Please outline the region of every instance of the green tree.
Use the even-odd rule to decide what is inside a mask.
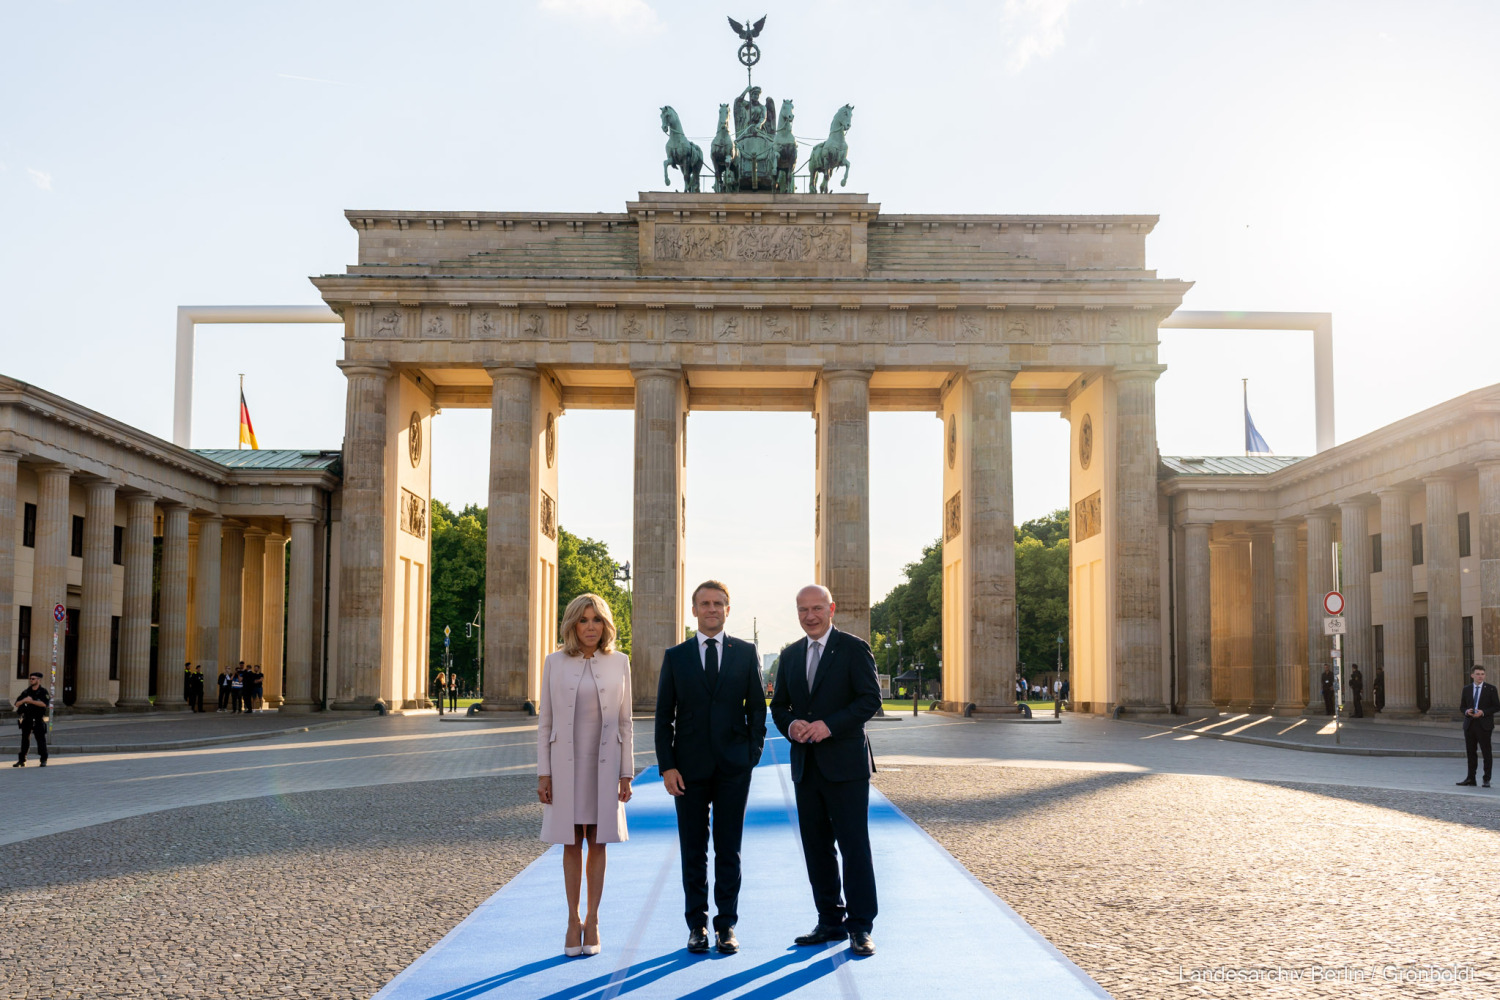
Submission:
[[[871,642],[879,672],[893,674],[901,672],[896,669],[898,655],[897,634],[905,641],[898,647],[903,671],[919,659],[927,666],[929,677],[933,677],[938,655],[933,646],[941,646],[942,584],[942,541],[938,540],[924,548],[921,559],[904,567],[904,580],[871,608]]]
[[[433,498],[430,507],[430,526],[432,534],[430,663],[433,674],[443,669],[444,626],[451,627],[452,667],[469,687],[477,686],[477,663],[479,634],[467,635],[466,624],[473,621],[484,597],[485,589],[487,509],[471,504],[456,514],[444,503]]]
[[[1018,642],[1018,658],[1023,674],[1033,676],[1054,670],[1059,656],[1058,637],[1062,636],[1061,660],[1066,666],[1068,658],[1068,590],[1070,570],[1067,510],[1058,510],[1048,517],[1027,522],[1018,529],[1015,555],[1016,575]]]
[[[559,526],[558,551],[558,622],[562,620],[567,604],[582,593],[596,593],[608,602],[618,633],[616,647],[628,654],[631,649],[631,595],[617,580],[620,565],[611,558],[606,544],[600,541],[580,537]]]

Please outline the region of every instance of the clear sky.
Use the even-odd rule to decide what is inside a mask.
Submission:
[[[0,242],[0,369],[168,438],[176,305],[316,303],[308,276],[340,271],[356,252],[344,208],[617,211],[638,191],[661,188],[658,107],[673,104],[691,135],[711,135],[717,107],[744,86],[725,17],[768,16],[756,78],[774,98],[793,97],[811,135],[845,102],[855,104],[849,186],[892,211],[1159,213],[1146,249],[1159,275],[1195,281],[1186,308],[1331,311],[1335,318],[1337,422],[1340,442],[1500,377],[1500,334],[1491,302],[1499,227],[1500,4],[1455,3],[1012,0],[1005,2],[766,2],[741,10],[665,0],[554,0],[502,2],[4,3],[7,56],[0,68],[0,196],[7,238]],[[699,413],[690,423],[688,577],[723,576],[735,590],[730,629],[748,636],[753,617],[768,649],[797,635],[791,596],[811,572],[812,426],[808,415]],[[1278,454],[1308,454],[1314,446],[1310,340],[1305,335],[1165,332],[1158,433],[1165,454],[1233,454],[1241,451],[1240,378],[1249,378],[1255,422]],[[204,327],[197,348],[194,446],[233,447],[240,371],[263,447],[339,447],[344,405],[337,327]],[[939,424],[930,414],[874,414],[871,433],[873,593],[878,599],[939,532]],[[630,554],[630,414],[575,411],[561,422],[561,523]],[[1017,519],[1066,504],[1066,425],[1054,414],[1015,418]],[[435,496],[456,504],[484,500],[487,414],[448,410],[434,426]],[[591,477],[618,490],[584,490]]]

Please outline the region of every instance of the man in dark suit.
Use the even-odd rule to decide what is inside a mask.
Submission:
[[[1482,750],[1484,764],[1483,787],[1490,787],[1492,771],[1492,736],[1495,712],[1500,710],[1500,694],[1494,685],[1485,682],[1485,669],[1477,665],[1471,672],[1472,683],[1463,690],[1459,705],[1464,715],[1463,726],[1468,766],[1466,778],[1456,784],[1463,786],[1474,786],[1479,754]]]
[[[776,726],[791,743],[791,765],[804,856],[819,921],[812,931],[795,939],[797,945],[816,945],[849,937],[852,953],[873,956],[872,926],[878,909],[868,827],[869,777],[875,767],[863,726],[881,707],[880,689],[870,648],[861,638],[835,629],[832,622],[836,606],[828,589],[814,585],[803,588],[797,595],[798,618],[807,636],[782,649],[771,710]],[[837,858],[842,857],[842,886]]]
[[[729,594],[724,584],[710,579],[693,591],[692,609],[698,625],[696,636],[666,651],[661,668],[655,718],[655,749],[665,788],[674,798],[677,815],[686,918],[690,931],[688,951],[707,952],[708,894],[707,850],[711,831],[715,858],[714,884],[716,948],[727,955],[740,949],[735,933],[741,876],[740,850],[752,771],[761,758],[766,732],[766,701],[760,685],[759,658],[755,645],[722,632],[729,610]]]
[[[1348,685],[1351,693],[1352,709],[1352,718],[1363,718],[1363,706],[1362,702],[1363,692],[1363,676],[1358,664],[1352,664],[1352,670],[1348,680]]]

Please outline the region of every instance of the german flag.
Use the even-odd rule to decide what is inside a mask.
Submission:
[[[258,444],[242,388],[240,394],[239,419],[239,447],[248,444],[254,450],[258,450]]]

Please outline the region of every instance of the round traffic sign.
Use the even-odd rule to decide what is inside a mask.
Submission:
[[[66,619],[66,609],[61,603],[54,606],[53,612],[54,620],[60,623]]]
[[[1344,607],[1344,600],[1340,592],[1334,591],[1329,593],[1325,596],[1323,605],[1326,613],[1329,615],[1339,615],[1343,613]]]

